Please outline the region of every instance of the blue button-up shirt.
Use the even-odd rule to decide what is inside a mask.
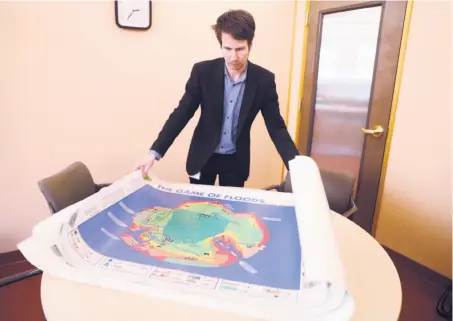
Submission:
[[[237,132],[237,127],[241,106],[245,88],[245,82],[247,74],[247,69],[236,82],[231,78],[225,67],[224,76],[224,98],[223,123],[220,142],[215,151],[215,153],[224,154],[232,154],[236,152],[235,140]]]
[[[238,121],[245,88],[245,82],[247,74],[247,68],[241,76],[236,82],[230,77],[225,66],[224,75],[224,96],[223,123],[220,142],[215,151],[215,153],[222,154],[232,154],[236,152],[235,139],[236,138]],[[159,160],[162,156],[154,150],[150,150],[149,153],[153,155]]]

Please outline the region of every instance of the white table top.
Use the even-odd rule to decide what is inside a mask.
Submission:
[[[44,312],[48,321],[57,321],[61,320],[70,321],[156,321],[176,320],[195,321],[227,320],[244,321],[257,320],[226,313],[165,301],[73,282],[53,277],[45,273],[42,278],[41,295]],[[342,216],[335,214],[333,218],[334,229],[338,240],[340,253],[347,276],[347,284],[356,305],[356,311],[351,321],[397,321],[399,316],[402,302],[402,292],[398,273],[391,259],[377,241],[357,225]]]

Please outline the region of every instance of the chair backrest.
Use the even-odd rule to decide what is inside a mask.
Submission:
[[[355,181],[356,180],[355,175],[343,172],[336,172],[321,170],[320,171],[321,176],[326,193],[330,208],[334,211],[338,213],[342,214],[346,212],[350,209],[351,205],[351,200],[353,196]]]
[[[81,162],[74,162],[59,172],[43,179],[38,182],[39,187],[47,202],[52,213],[53,214],[96,193],[96,186],[90,172],[85,164]]]
[[[328,171],[320,168],[320,173],[326,194],[330,209],[338,213],[342,214],[348,211],[351,206],[351,200],[353,195],[355,183],[355,175],[348,173]],[[292,188],[290,174],[288,171],[283,184],[283,192],[292,193]]]

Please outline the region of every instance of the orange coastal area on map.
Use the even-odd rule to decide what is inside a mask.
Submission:
[[[203,267],[217,267],[232,264],[241,259],[247,259],[264,249],[270,238],[269,231],[263,222],[255,213],[243,212],[236,213],[230,205],[215,201],[187,201],[174,208],[151,207],[142,211],[135,216],[129,228],[129,232],[123,234],[119,237],[128,245],[142,253],[166,262]]]

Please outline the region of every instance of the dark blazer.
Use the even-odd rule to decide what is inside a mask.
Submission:
[[[185,92],[181,99],[177,108],[172,112],[150,149],[157,151],[163,157],[175,139],[193,116],[197,109],[201,105],[201,114],[193,135],[187,159],[186,168],[188,175],[199,173],[215,150],[220,141],[223,121],[224,91],[224,73],[225,63],[223,58],[211,60],[196,63],[193,67],[185,88]],[[238,122],[236,141],[236,155],[239,169],[243,174],[245,181],[249,177],[250,168],[250,131],[253,121],[260,110],[262,114],[269,134],[287,169],[289,161],[299,154],[297,149],[289,134],[284,121],[280,114],[274,74],[258,65],[248,62],[246,85]]]

